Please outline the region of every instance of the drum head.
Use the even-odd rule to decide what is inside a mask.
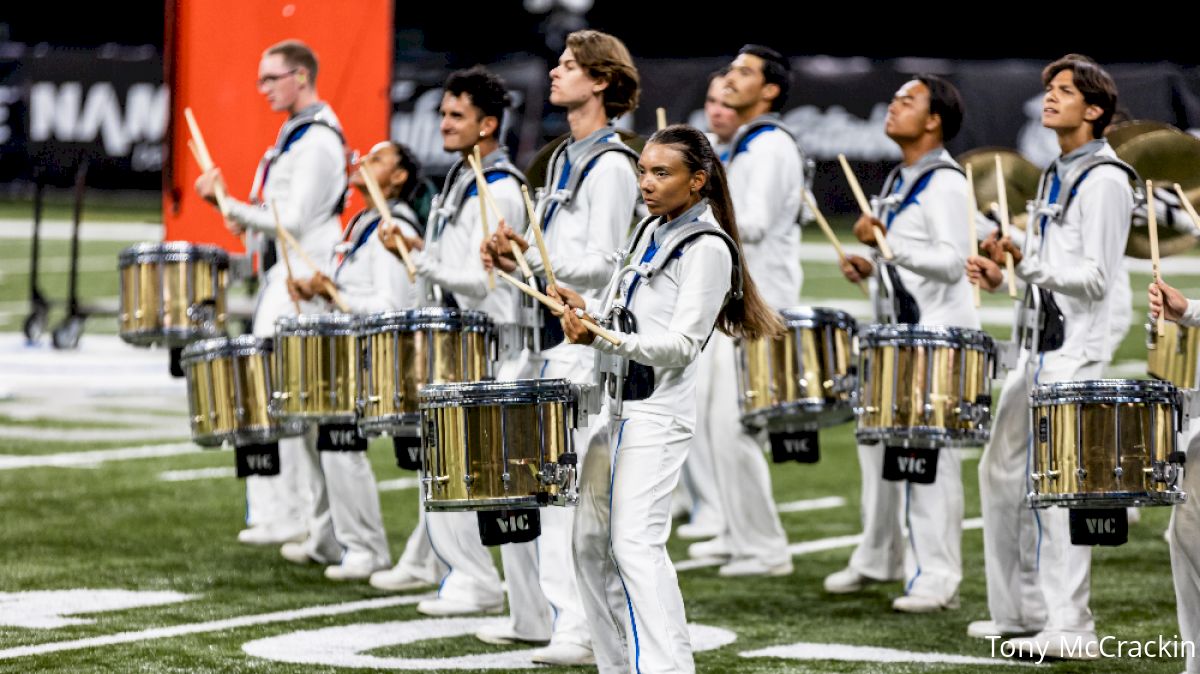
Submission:
[[[125,249],[118,256],[119,269],[136,264],[171,262],[201,261],[215,264],[221,268],[228,268],[228,254],[222,249],[216,246],[183,242],[163,242],[159,243],[140,243]]]
[[[919,345],[923,344],[956,347],[974,347],[978,349],[995,352],[995,340],[984,331],[965,328],[942,326],[933,326],[906,324],[873,324],[861,328],[858,333],[860,347],[873,347],[879,345]]]
[[[485,312],[439,307],[425,307],[404,312],[402,329],[411,330],[429,329],[471,332],[494,332],[494,326],[492,320]]]
[[[234,338],[222,337],[202,340],[190,343],[183,350],[181,354],[181,364],[185,366],[194,363],[214,360],[219,358],[270,354],[272,350],[272,344],[271,340],[248,335],[242,335]]]
[[[576,388],[567,379],[526,379],[502,382],[481,382],[427,385],[420,389],[420,408],[425,409],[460,406],[481,406],[511,404],[532,404],[575,401],[578,397]]]
[[[779,312],[783,317],[786,326],[790,328],[808,328],[826,325],[832,325],[853,330],[856,325],[856,321],[849,313],[836,309],[831,308],[802,306],[783,309]]]
[[[358,315],[328,313],[330,314],[305,314],[297,316],[284,316],[276,319],[276,329],[278,335],[321,335],[328,336],[357,334],[361,324],[361,319]]]
[[[1057,382],[1035,386],[1031,394],[1032,406],[1079,403],[1155,403],[1174,404],[1178,402],[1179,390],[1170,382],[1155,380],[1137,380],[1104,379],[1079,381]]]

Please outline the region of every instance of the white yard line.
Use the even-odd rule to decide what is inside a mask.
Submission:
[[[803,512],[817,510],[837,508],[846,505],[845,498],[838,496],[825,497],[787,502],[779,503],[777,507],[778,512],[784,513]]]
[[[856,534],[819,539],[791,544],[787,548],[789,553],[792,557],[857,545],[862,539],[862,534]],[[676,571],[685,571],[723,565],[723,560],[712,558],[701,558],[699,559],[685,559],[674,564]],[[971,518],[963,521],[963,530],[973,530],[982,528],[982,518]]]
[[[419,478],[413,477],[408,477],[404,478],[399,478],[377,482],[377,488],[380,492],[405,490],[415,488],[419,486],[420,482]]]
[[[33,440],[38,441],[87,442],[184,439],[189,437],[190,429],[186,423],[180,424],[175,423],[148,428],[128,429],[87,429],[42,427],[11,425],[0,426],[0,438]]]
[[[150,224],[143,222],[89,222],[85,218],[80,227],[80,241],[149,241],[156,242],[161,241],[164,235],[164,228],[162,224]],[[32,218],[24,219],[0,219],[0,239],[10,239],[31,240],[33,231]],[[43,220],[40,226],[39,237],[43,240],[70,240],[72,227],[71,221],[61,220]]]
[[[10,470],[41,467],[91,467],[105,462],[195,454],[206,450],[195,444],[189,442],[155,445],[151,445],[112,449],[25,456],[11,455],[0,455],[0,470]]]
[[[17,647],[0,650],[0,659],[8,659],[121,644],[141,642],[188,635],[214,632],[266,624],[295,621],[316,617],[340,615],[362,611],[414,604],[433,595],[423,594],[387,597],[329,605],[318,606],[197,623],[186,624],[73,640]]]
[[[895,649],[844,644],[814,643],[802,643],[774,646],[752,651],[740,652],[739,656],[748,658],[769,657],[790,660],[896,663],[934,663],[978,665],[1019,666],[1027,663],[1001,658],[988,658],[931,652],[912,652]]]
[[[160,472],[157,478],[162,481],[175,482],[236,477],[236,469],[232,467],[216,467],[209,468],[186,470],[173,470]]]

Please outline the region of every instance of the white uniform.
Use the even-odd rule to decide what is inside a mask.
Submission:
[[[862,475],[861,499],[864,538],[852,554],[849,567],[861,575],[880,580],[894,579],[904,575],[905,594],[932,598],[944,606],[954,603],[962,576],[961,547],[963,500],[960,451],[940,449],[935,481],[931,485],[882,480],[884,448],[878,444],[858,444],[858,453]],[[890,195],[877,214],[887,227],[886,239],[893,253],[899,279],[918,304],[921,325],[980,329],[980,320],[971,297],[971,286],[963,270],[971,246],[963,223],[967,209],[966,177],[948,167],[929,173],[925,187],[902,204],[897,202],[934,162],[954,160],[940,147],[899,171],[885,185],[884,193]]]
[[[637,183],[629,157],[613,150],[598,156],[567,204],[547,198],[566,183],[571,167],[578,167],[585,154],[598,143],[622,143],[612,127],[605,127],[580,140],[571,142],[548,172],[547,183],[538,204],[537,214],[541,219],[548,254],[557,282],[580,293],[589,303],[598,301],[604,286],[616,270],[614,254],[624,240],[632,218],[638,194]],[[571,508],[541,508],[541,537],[533,544],[505,545],[501,548],[514,634],[524,639],[590,647],[590,633],[579,596],[571,547],[575,509]],[[578,384],[594,384],[594,352],[586,346],[564,342],[541,353],[544,361],[535,376],[548,379],[563,378]],[[574,432],[579,465],[586,459],[588,427],[583,425]],[[534,272],[544,277],[544,266],[538,247],[531,245],[525,256]]]
[[[1181,490],[1188,494],[1188,500],[1172,508],[1169,540],[1178,619],[1180,632],[1180,640],[1200,644],[1200,549],[1195,542],[1200,539],[1200,458],[1200,420],[1194,419],[1190,425],[1185,436],[1187,459]],[[1183,326],[1200,327],[1200,301],[1192,300],[1178,323]],[[1189,656],[1186,660],[1186,674],[1200,674],[1200,658]]]
[[[695,361],[729,292],[732,260],[724,242],[706,234],[689,243],[678,262],[671,262],[648,281],[641,279],[627,306],[637,318],[637,334],[620,334],[620,348],[598,339],[593,346],[653,367],[655,384],[652,394],[642,401],[625,402],[621,417],[616,417],[607,402],[594,426],[588,454],[582,468],[580,503],[575,522],[575,551],[579,586],[591,629],[593,646],[600,671],[693,672],[694,668],[683,602],[675,571],[664,547],[670,533],[670,501],[684,462],[696,420]],[[631,259],[640,260],[649,242],[697,216],[690,214],[647,232]],[[633,274],[627,272],[618,290],[625,299]],[[711,209],[705,208],[698,218],[715,223]]]
[[[1070,545],[1066,508],[1030,509],[1024,501],[1029,489],[1030,414],[1029,397],[1032,385],[1097,378],[1112,356],[1114,303],[1121,295],[1111,287],[1117,279],[1130,224],[1133,201],[1127,174],[1114,166],[1098,166],[1086,177],[1059,223],[1048,223],[1043,234],[1025,247],[1029,251],[1015,271],[1022,280],[1053,292],[1066,324],[1063,346],[1042,354],[1025,351],[1004,383],[993,425],[992,436],[979,465],[989,609],[992,620],[1003,633],[1042,630],[1042,638],[1057,638],[1058,634],[1095,640],[1095,627],[1089,607],[1091,547]],[[1071,167],[1091,153],[1115,156],[1108,144],[1098,139],[1055,161],[1058,175],[1069,175]],[[1039,218],[1030,222],[1036,234]]]
[[[346,161],[341,139],[330,127],[314,123],[270,163],[261,189],[262,203],[254,204],[228,199],[229,218],[255,235],[275,236],[276,222],[269,205],[274,202],[278,208],[280,225],[297,239],[304,252],[312,259],[322,259],[337,242],[341,229],[340,219],[335,213],[343,197],[345,185]],[[247,478],[248,521],[251,525],[298,522],[307,524],[315,558],[325,562],[336,562],[341,552],[333,541],[329,517],[312,517],[311,510],[323,501],[323,488],[315,482],[317,463],[314,434],[280,440],[280,476]],[[276,318],[295,313],[286,286],[286,272],[280,243],[276,242],[277,263],[267,272],[255,309],[253,334],[260,337],[274,337]],[[315,112],[327,122],[337,125],[336,115],[325,103],[318,103],[300,112],[298,116],[310,116]],[[296,269],[304,269],[300,253],[289,248],[291,266]]]
[[[349,566],[382,569],[392,564],[381,513],[375,477],[366,452],[320,451],[321,472],[316,476],[326,484],[328,498],[326,504],[332,519],[334,536],[346,552],[341,559]],[[334,250],[324,271],[335,283],[343,302],[351,314],[366,314],[397,310],[412,306],[416,293],[415,286],[408,279],[402,264],[388,252],[376,234],[379,216],[373,208],[360,213],[350,222],[342,242]],[[395,218],[406,236],[419,235],[409,222],[415,222],[415,215],[407,205],[393,203],[393,213],[403,216]],[[334,309],[333,303],[324,303],[326,312]]]
[[[460,204],[439,201],[440,211],[432,214],[427,250],[413,252],[413,261],[422,280],[452,294],[459,308],[486,312],[498,326],[515,323],[518,299],[512,286],[497,278],[495,290],[488,289],[488,276],[483,267],[479,253],[483,238],[480,205],[482,197],[475,191],[474,178],[467,164],[460,160],[452,169],[442,194],[465,197]],[[425,521],[432,550],[448,570],[441,582],[438,598],[485,608],[500,608],[503,604],[501,581],[488,550],[480,541],[476,512],[426,512]],[[519,182],[509,174],[497,173],[495,183],[489,174],[489,189],[506,222],[515,228],[522,227],[527,218]],[[498,380],[513,379],[528,375],[528,354],[503,355],[496,374]],[[496,150],[483,158],[484,172],[507,158],[503,150]],[[489,232],[496,228],[495,213],[488,213]]]
[[[760,440],[746,432],[740,423],[736,362],[737,354],[733,340],[722,334],[715,334],[699,358],[700,378],[697,388],[699,398],[708,405],[700,413],[694,441],[697,452],[710,456],[725,520],[725,530],[716,546],[728,551],[733,562],[752,561],[770,569],[790,564],[786,537],[773,498],[769,471]],[[777,310],[798,304],[801,285],[799,217],[804,186],[801,155],[791,135],[777,128],[767,127],[749,134],[738,133],[731,144],[731,156],[726,161],[729,186],[747,266],[764,300]],[[767,115],[778,124],[782,124],[777,115]]]

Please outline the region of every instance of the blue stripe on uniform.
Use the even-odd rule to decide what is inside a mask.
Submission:
[[[611,534],[612,520],[612,507],[616,465],[624,429],[627,419],[621,421],[621,425],[618,431],[617,443],[614,451],[610,476],[609,521],[610,536],[609,534],[610,555],[626,596],[627,604],[633,633],[635,650],[635,672],[640,673],[640,648],[635,617],[631,599],[612,548],[612,538]]]

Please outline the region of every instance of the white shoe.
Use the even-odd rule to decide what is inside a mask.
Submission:
[[[1010,639],[1006,642],[1018,658],[1038,658],[1043,654],[1047,657],[1056,659],[1089,661],[1100,659],[1099,644],[1095,633],[1040,632],[1033,636]]]
[[[307,536],[307,530],[303,525],[295,523],[274,523],[255,526],[239,531],[237,538],[240,543],[251,545],[279,545],[290,542],[302,542]]]
[[[511,623],[502,624],[486,625],[475,632],[476,638],[485,643],[497,645],[526,644],[536,644],[543,647],[549,643],[549,638],[541,639],[523,637],[515,633]]]
[[[683,540],[700,540],[711,539],[716,537],[723,533],[723,526],[699,522],[701,523],[688,523],[679,525],[675,530],[676,536]]]
[[[718,572],[719,576],[724,577],[763,576],[781,576],[790,575],[793,571],[793,565],[790,559],[780,564],[772,566],[767,565],[757,558],[750,557],[731,561],[721,566]]]
[[[688,548],[688,553],[689,557],[696,559],[717,558],[715,559],[728,560],[731,556],[731,551],[727,544],[723,538],[718,537],[711,540],[691,544]]]
[[[978,621],[973,621],[968,625],[967,634],[970,637],[980,639],[988,639],[992,637],[998,637],[1006,639],[1017,637],[1035,635],[1039,630],[1035,628],[1018,627],[1010,628],[1002,628],[995,622],[991,620],[980,620]]]
[[[380,564],[370,553],[360,552],[349,552],[343,558],[340,564],[328,566],[323,573],[327,579],[338,581],[353,580],[368,580],[374,572],[388,568],[387,564]]]
[[[378,589],[397,592],[421,589],[434,585],[435,583],[409,575],[398,566],[394,568],[378,571],[370,575],[369,584]]]
[[[898,597],[891,603],[894,611],[914,614],[939,612],[944,610],[959,609],[960,603],[957,594],[946,601],[935,597],[919,595],[906,595]]]
[[[301,565],[306,565],[321,562],[308,554],[307,549],[303,543],[295,542],[289,542],[283,544],[280,549],[280,553],[283,558],[290,562]]]
[[[1141,509],[1136,507],[1126,507],[1127,517],[1127,525],[1133,525],[1139,522],[1141,518]]]
[[[468,615],[481,613],[490,614],[500,614],[503,609],[503,600],[493,605],[480,605],[472,603],[442,598],[435,598],[421,601],[417,605],[417,611],[425,615],[438,617]]]
[[[552,665],[592,665],[596,662],[592,649],[572,643],[559,643],[540,648],[532,652],[531,659],[534,663]]]
[[[849,594],[861,591],[866,585],[880,583],[893,582],[894,579],[876,579],[861,574],[852,568],[848,567],[825,577],[823,585],[826,592],[832,594]]]

